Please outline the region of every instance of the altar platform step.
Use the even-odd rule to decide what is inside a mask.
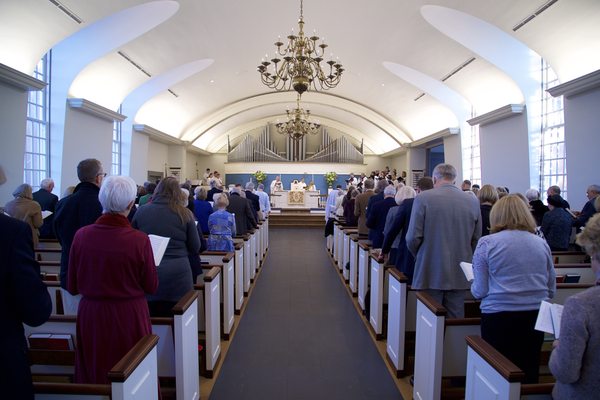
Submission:
[[[269,227],[307,227],[322,228],[324,229],[325,225],[324,212],[315,213],[310,210],[286,209],[281,209],[279,212],[275,211],[269,215]]]

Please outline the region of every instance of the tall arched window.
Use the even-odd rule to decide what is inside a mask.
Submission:
[[[111,175],[121,175],[122,166],[121,159],[122,135],[122,122],[117,120],[113,121],[113,129],[112,152]],[[123,108],[120,106],[118,112],[121,113]]]
[[[42,179],[50,176],[50,161],[49,163],[50,145],[49,97],[50,87],[50,67],[51,53],[49,52],[38,63],[32,75],[36,78],[47,83],[47,85],[44,89],[37,91],[30,91],[28,95],[27,108],[26,140],[25,144],[24,163],[24,182],[29,184],[33,187],[34,191],[38,189]]]

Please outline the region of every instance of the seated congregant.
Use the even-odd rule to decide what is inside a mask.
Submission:
[[[107,373],[142,337],[152,332],[148,307],[145,295],[154,293],[158,286],[158,278],[151,245],[147,235],[132,228],[127,218],[136,196],[137,189],[134,181],[129,177],[111,176],[105,179],[99,194],[103,214],[95,223],[79,229],[75,235],[70,254],[67,288],[72,295],[82,294],[77,315],[77,338],[75,372],[75,383],[109,384]]]
[[[481,337],[525,372],[525,383],[536,383],[539,375],[540,353],[544,337],[544,333],[534,329],[541,301],[553,298],[556,288],[556,279],[550,249],[543,239],[535,235],[535,222],[525,202],[515,195],[506,195],[493,206],[490,214],[491,234],[480,238],[473,256],[474,280],[471,287],[471,292],[476,299],[481,299]]]
[[[600,375],[598,369],[600,365],[600,223],[600,215],[596,214],[587,223],[584,230],[577,237],[577,244],[583,247],[591,258],[591,267],[596,276],[596,286],[569,297],[565,302],[562,317],[560,332],[560,339],[554,342],[554,347],[549,362],[549,367],[556,380],[552,395],[555,400],[572,399],[590,399],[598,397],[598,389],[600,385]]]

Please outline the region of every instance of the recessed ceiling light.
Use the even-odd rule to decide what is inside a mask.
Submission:
[[[213,83],[214,83],[214,79],[212,79],[208,82]]]

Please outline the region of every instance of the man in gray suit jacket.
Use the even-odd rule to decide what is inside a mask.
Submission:
[[[457,173],[455,168],[448,164],[438,164],[433,172],[434,189],[422,193],[415,198],[408,230],[406,237],[407,247],[415,257],[415,267],[412,288],[419,290],[424,290],[446,307],[449,317],[459,318],[464,316],[464,296],[470,286],[458,264],[462,261],[471,262],[474,249],[481,234],[481,217],[479,204],[477,198],[463,191],[454,185]]]

